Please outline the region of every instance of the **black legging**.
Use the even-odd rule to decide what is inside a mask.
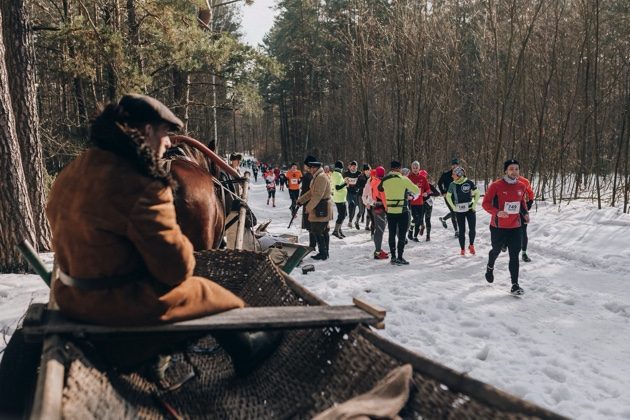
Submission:
[[[409,221],[409,214],[407,210],[400,214],[393,214],[387,213],[387,219],[389,234],[389,246],[392,259],[393,258],[402,258],[404,251],[406,237]],[[396,244],[396,236],[398,236],[398,244]]]
[[[527,250],[528,241],[527,228],[528,225],[523,219],[521,215],[521,250],[524,252],[528,251]]]
[[[465,249],[465,243],[466,221],[468,222],[469,232],[469,241],[470,245],[474,245],[474,241],[476,234],[476,213],[472,209],[468,211],[461,213],[456,213],[456,217],[458,226],[458,236],[460,247],[461,249]]]
[[[431,218],[433,207],[433,206],[426,203],[423,205],[424,209],[424,215],[426,231],[427,236],[431,235],[430,234],[431,228]]]
[[[502,229],[490,226],[492,248],[489,253],[488,268],[494,268],[495,261],[501,252],[502,247],[507,245],[509,253],[509,268],[512,284],[518,283],[519,269],[519,255],[521,244],[521,228],[506,229]]]
[[[413,236],[417,238],[419,231],[420,227],[423,223],[424,213],[424,205],[413,205],[409,207],[411,207],[411,211],[413,226]]]
[[[357,197],[357,193],[354,193],[348,192],[347,196],[348,210],[349,222],[351,223],[354,217],[358,204]]]
[[[346,213],[346,204],[347,203],[344,202],[340,203],[335,203],[337,210],[337,215],[336,224],[338,225],[342,224],[344,219],[345,219]]]

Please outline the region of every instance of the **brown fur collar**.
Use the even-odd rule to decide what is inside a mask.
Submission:
[[[138,130],[127,125],[119,123],[117,117],[118,111],[116,105],[108,105],[99,116],[94,119],[91,126],[90,139],[96,147],[113,153],[130,161],[138,170],[141,174],[154,179],[159,180],[166,186],[167,185],[174,187],[174,183],[171,176],[160,164],[152,149],[144,142],[144,138]]]

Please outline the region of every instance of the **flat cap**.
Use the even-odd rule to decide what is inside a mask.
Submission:
[[[149,96],[137,94],[127,94],[121,98],[118,105],[124,112],[125,116],[124,118],[125,122],[138,123],[154,123],[163,122],[169,124],[171,130],[178,130],[184,127],[183,122],[177,117],[173,113],[166,105],[156,99]]]

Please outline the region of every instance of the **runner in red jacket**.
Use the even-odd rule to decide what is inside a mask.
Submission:
[[[484,210],[491,214],[490,227],[492,248],[489,254],[487,269],[485,276],[487,281],[491,283],[494,281],[494,264],[501,251],[502,246],[507,245],[509,252],[509,268],[512,285],[511,292],[518,295],[525,293],[518,283],[519,269],[519,254],[521,247],[521,216],[524,222],[529,222],[529,215],[525,199],[526,195],[526,186],[519,181],[519,162],[511,158],[504,163],[504,177],[492,183],[487,190],[482,203]]]
[[[527,253],[528,239],[527,228],[528,224],[522,220],[521,235],[521,251],[522,249],[521,257],[524,262],[532,262]],[[526,189],[525,200],[527,204],[527,210],[530,210],[533,204],[534,197],[534,193],[529,180],[523,176],[519,176],[518,180],[525,185]]]
[[[420,165],[418,161],[414,161],[411,165],[411,171],[408,176],[409,180],[420,188],[420,192],[415,199],[409,201],[411,211],[412,221],[409,228],[408,235],[408,239],[418,242],[418,234],[423,235],[425,226],[423,222],[424,216],[424,201],[428,194],[432,192],[426,176],[420,175]]]

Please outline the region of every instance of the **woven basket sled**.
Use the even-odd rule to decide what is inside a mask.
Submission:
[[[383,338],[364,325],[353,326],[287,330],[279,347],[261,366],[245,377],[236,376],[228,355],[210,338],[205,338],[184,353],[175,353],[174,360],[186,360],[198,374],[177,390],[165,393],[141,371],[122,374],[102,367],[76,339],[59,339],[56,344],[63,348],[63,380],[57,380],[57,386],[63,386],[60,413],[61,418],[78,419],[102,418],[133,419],[187,418],[196,419],[303,419],[310,418],[332,406],[369,391],[392,370],[406,363],[413,365],[413,382],[408,402],[399,415],[406,419],[467,419],[562,418],[556,414],[512,396],[409,351]],[[277,268],[265,255],[252,251],[210,251],[197,254],[196,274],[212,279],[239,295],[251,306],[320,305],[324,303]],[[43,384],[49,388],[55,384]]]

